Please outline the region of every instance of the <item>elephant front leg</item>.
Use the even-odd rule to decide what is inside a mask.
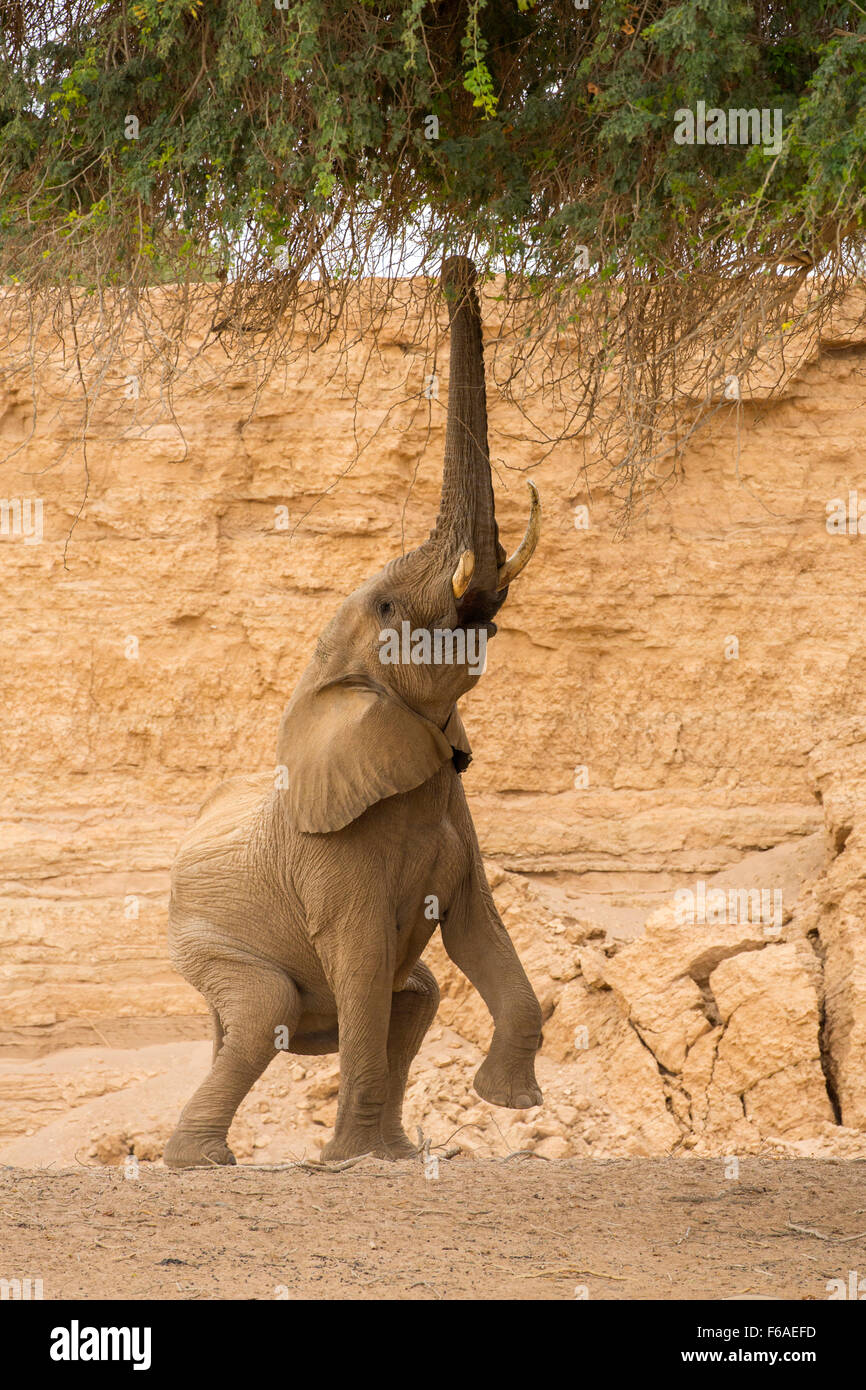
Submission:
[[[342,948],[329,949],[330,943],[320,939],[318,944],[325,969],[331,981],[337,1007],[340,1060],[340,1086],[334,1136],[321,1153],[324,1160],[339,1160],[382,1151],[381,1124],[389,1092],[388,1040],[393,978],[393,955],[386,926],[377,933],[367,930],[362,941],[357,926],[353,926],[354,939],[348,951],[347,931],[342,934]]]
[[[542,1011],[493,901],[479,856],[441,922],[442,940],[448,955],[481,994],[494,1022],[494,1033],[489,1052],[474,1079],[474,1088],[480,1097],[499,1106],[521,1109],[542,1104],[542,1094],[535,1078],[535,1056],[541,1039]]]
[[[383,1152],[394,1159],[415,1157],[419,1151],[405,1133],[402,1122],[402,1114],[409,1069],[435,1016],[439,1001],[439,989],[434,976],[426,965],[419,961],[412,970],[403,988],[392,995],[387,1051],[389,1071],[388,1093],[381,1117],[380,1136]]]
[[[392,950],[380,947],[384,931],[377,938],[376,962],[363,969],[336,962],[331,969],[338,1012],[340,1063],[340,1090],[334,1136],[321,1153],[324,1160],[340,1160],[368,1153],[392,1159],[413,1158],[419,1152],[402,1127],[402,1110],[410,1066],[436,1013],[439,1001],[438,984],[427,966],[418,961],[402,989],[393,992]]]

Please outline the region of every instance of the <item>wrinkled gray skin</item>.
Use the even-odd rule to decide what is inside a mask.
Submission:
[[[325,631],[281,721],[277,757],[288,785],[275,787],[273,778],[235,778],[214,791],[179,851],[172,877],[170,944],[173,964],[208,1000],[216,1029],[212,1070],[185,1108],[164,1155],[168,1166],[184,1167],[235,1162],[225,1140],[235,1111],[282,1044],[295,1054],[340,1053],[341,1079],[336,1129],[323,1157],[341,1159],[370,1152],[397,1160],[417,1154],[402,1127],[401,1113],[409,1067],[437,1010],[439,988],[421,956],[436,926],[433,899],[446,952],[482,995],[496,1025],[489,1053],[474,1079],[476,1093],[493,1104],[522,1109],[542,1102],[533,1067],[541,1029],[541,1011],[491,897],[459,773],[470,753],[455,703],[479,678],[461,665],[382,665],[379,632],[408,620],[413,628],[494,628],[491,619],[508,592],[499,586],[505,554],[498,540],[489,465],[481,327],[472,263],[457,256],[446,263],[442,279],[451,317],[451,370],[442,499],[436,526],[422,547],[391,562],[347,599]],[[476,557],[469,588],[457,599],[452,576],[467,549]]]

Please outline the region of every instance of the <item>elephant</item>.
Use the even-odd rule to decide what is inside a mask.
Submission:
[[[212,1070],[183,1110],[163,1155],[166,1166],[180,1168],[235,1163],[226,1138],[236,1109],[279,1049],[304,1056],[339,1052],[340,1082],[334,1134],[321,1153],[323,1162],[365,1155],[404,1160],[420,1153],[403,1130],[402,1109],[409,1070],[439,1006],[438,983],[421,957],[438,925],[446,953],[482,996],[495,1024],[491,1044],[473,1082],[478,1096],[495,1105],[525,1110],[543,1101],[534,1072],[542,1025],[540,1006],[493,901],[461,778],[472,754],[456,703],[480,679],[480,663],[469,661],[470,639],[480,646],[497,631],[493,619],[537,545],[541,506],[533,483],[527,534],[509,559],[499,540],[489,459],[482,326],[475,266],[465,255],[444,261],[440,283],[448,306],[450,374],[440,509],[432,532],[421,546],[392,560],[346,599],[324,631],[281,719],[276,762],[283,776],[234,776],[210,794],[177,854],[172,873],[168,936],[172,963],[210,1005],[214,1036]],[[453,659],[382,660],[384,638],[408,625],[411,634],[451,636]]]

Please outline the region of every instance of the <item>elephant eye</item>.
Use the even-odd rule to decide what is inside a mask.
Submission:
[[[394,616],[395,610],[395,605],[390,599],[379,599],[376,604],[376,613],[378,618],[381,622],[385,622],[389,620]]]

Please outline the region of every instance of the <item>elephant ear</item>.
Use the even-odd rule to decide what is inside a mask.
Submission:
[[[313,689],[302,681],[288,707],[281,723],[277,748],[277,762],[287,769],[286,797],[290,821],[298,830],[314,833],[333,832],[346,826],[373,804],[392,795],[408,792],[432,777],[452,756],[452,745],[445,733],[379,688],[368,683],[343,680]]]

